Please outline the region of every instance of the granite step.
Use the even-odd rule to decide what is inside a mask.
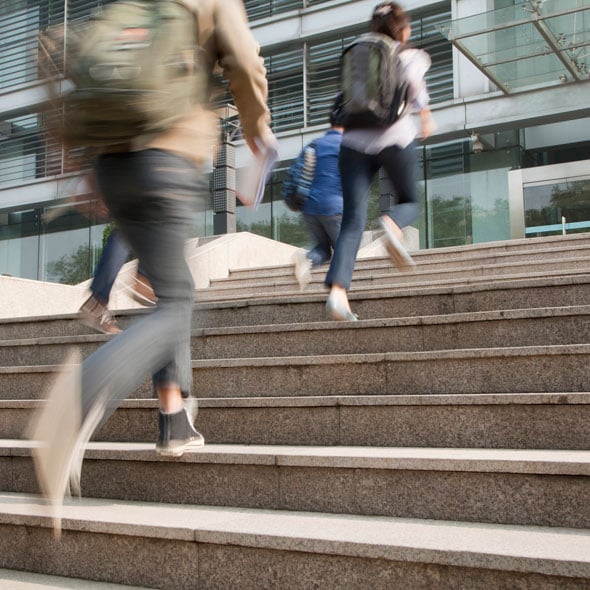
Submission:
[[[450,270],[443,276],[439,274],[433,275],[427,271],[423,273],[372,274],[367,277],[352,281],[350,293],[381,293],[387,290],[433,288],[431,287],[448,288],[472,286],[509,281],[519,281],[574,277],[585,276],[589,265],[585,264],[575,269],[563,268],[555,271],[555,266],[545,269],[532,269],[525,264],[516,272],[497,275],[483,268],[463,272]],[[223,278],[223,284],[216,283],[208,288],[197,289],[197,300],[202,301],[236,301],[263,298],[291,297],[301,293],[299,286],[294,278],[278,278],[260,285],[235,282]],[[326,289],[323,283],[323,276],[316,280],[312,277],[311,283],[305,288],[304,292],[310,294],[322,292],[326,296]]]
[[[97,582],[92,580],[40,574],[14,570],[0,569],[0,590],[112,590],[149,590],[145,587],[133,586],[103,582]]]
[[[476,588],[483,590],[506,588],[569,590],[587,588],[590,581],[590,532],[578,529],[436,521],[414,519],[182,505],[85,498],[68,502],[63,511],[63,536],[56,544],[51,531],[50,511],[35,496],[3,493],[0,497],[0,566],[69,576],[172,590],[239,588],[243,589],[276,588],[302,589],[311,587],[365,589],[368,579],[375,590],[398,588]],[[156,554],[161,563],[175,564],[171,567],[153,567]]]
[[[590,345],[576,345],[507,347],[502,348],[462,349],[439,351],[360,354],[242,359],[194,360],[193,365],[195,381],[194,390],[198,397],[298,396],[305,395],[373,395],[513,393],[534,393],[581,392],[590,390],[588,369],[590,358]],[[0,370],[0,385],[4,376]]]
[[[430,258],[415,255],[416,269],[402,276],[426,274],[435,278],[442,278],[450,272],[458,274],[469,271],[475,274],[488,269],[492,275],[514,274],[524,267],[531,272],[545,269],[552,270],[556,268],[565,271],[588,268],[588,261],[590,257],[590,245],[561,252],[547,250],[535,252],[533,256],[529,252],[507,253],[491,253],[484,257],[472,258],[454,256]],[[232,270],[227,278],[213,279],[210,285],[214,287],[229,282],[237,282],[248,285],[261,285],[279,280],[293,281],[294,266],[290,264],[263,268]],[[387,256],[357,260],[352,281],[364,280],[373,276],[390,275],[397,280],[401,278],[400,274]],[[328,266],[325,265],[311,270],[312,278],[320,282],[324,279]]]
[[[590,342],[590,306],[570,306],[555,308],[540,308],[370,320],[340,323],[333,321],[277,325],[245,326],[194,329],[192,333],[191,359],[248,358],[274,356],[312,356],[316,355],[445,350],[456,348],[489,348],[542,345],[579,344]],[[60,364],[70,348],[77,347],[85,358],[111,337],[105,334],[61,336],[0,341],[0,366]]]
[[[359,316],[364,319],[388,318],[539,307],[553,307],[590,304],[590,274],[563,277],[559,276],[532,279],[504,280],[496,282],[481,282],[452,287],[431,286],[384,289],[357,290],[350,293],[351,302]],[[266,298],[260,297],[235,301],[196,303],[193,318],[193,327],[200,328],[315,322],[326,320],[325,304],[326,294],[299,293],[279,298]],[[69,315],[21,318],[10,320],[0,319],[0,340],[12,340],[24,338],[40,338],[54,336],[80,336],[96,332],[83,325],[76,314]],[[118,320],[124,327],[141,315],[150,312],[146,310],[130,310],[117,313]]]
[[[590,451],[549,450],[401,448],[228,445],[206,444],[203,449],[172,460],[157,456],[154,443],[93,443],[87,446],[82,473],[82,495],[86,497],[140,501],[380,516],[577,528],[590,528]],[[19,493],[37,493],[29,441],[0,440],[0,491]]]
[[[529,261],[533,264],[548,259],[562,258],[566,264],[572,258],[590,256],[590,234],[586,234],[576,240],[568,238],[548,243],[543,240],[534,243],[531,239],[478,244],[467,246],[422,250],[411,252],[420,270],[434,269],[438,266],[467,266],[476,264],[500,264],[504,262]],[[230,269],[231,276],[235,278],[254,278],[262,276],[281,276],[292,275],[293,269],[292,263],[279,265],[238,269]],[[384,249],[377,250],[374,256],[357,258],[355,270],[364,271],[371,269],[386,269],[391,270],[392,266],[390,259]]]
[[[520,394],[349,396],[316,397],[212,398],[200,399],[197,426],[208,443],[229,444],[345,446],[546,449],[590,450],[590,393],[542,394]],[[101,429],[95,433],[94,440],[104,442],[154,442],[157,437],[157,399],[139,399],[125,401]],[[38,400],[0,401],[0,438],[22,439],[35,410],[43,403]]]
[[[373,395],[515,393],[562,393],[590,391],[587,367],[590,361],[590,345],[586,344],[443,350],[435,351],[250,358],[206,359],[192,361],[194,379],[193,394],[200,398]],[[58,370],[60,365],[0,366],[0,399],[9,400],[40,399]],[[152,397],[151,383],[147,380],[129,398]]]

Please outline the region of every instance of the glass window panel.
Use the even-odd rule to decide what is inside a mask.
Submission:
[[[555,54],[551,54],[527,59],[522,59],[515,63],[500,64],[489,68],[492,73],[512,87],[520,87],[552,81],[556,83],[560,82],[560,77],[564,75],[564,69],[562,64]]]
[[[574,13],[545,19],[546,25],[563,46],[573,46],[590,41],[590,7],[585,10],[580,10]]]
[[[308,125],[315,125],[327,123],[330,110],[333,104],[335,96],[339,90],[340,76],[340,58],[345,47],[359,34],[365,30],[360,29],[352,31],[344,37],[333,39],[319,43],[310,43],[308,49],[308,91],[307,95],[308,101]]]
[[[10,12],[6,11],[0,15],[0,89],[24,83],[36,79],[36,59],[37,36],[39,28],[39,12],[37,6],[20,8]]]
[[[304,121],[303,112],[304,108],[303,101],[303,47],[300,46],[286,51],[274,53],[265,59],[269,91],[269,98],[268,102],[271,113],[274,132],[303,127]]]
[[[65,213],[49,223],[44,225],[40,246],[41,266],[39,279],[67,284],[76,284],[91,277],[94,269],[93,263],[97,258],[96,248],[91,247],[89,228],[90,224],[86,217],[69,208]]]
[[[488,34],[476,35],[463,40],[463,45],[480,60],[484,66],[527,57],[552,53],[550,48],[531,23],[501,31],[497,31],[494,35]]]
[[[473,55],[481,66],[482,70],[507,91],[522,87],[550,82],[561,83],[590,77],[589,56],[590,24],[590,9],[586,0],[549,0],[542,2],[525,2],[466,18],[445,22],[440,26],[443,34],[454,41],[460,51]]]
[[[265,1],[253,0],[245,0],[244,5],[245,5],[249,20],[259,19],[286,12],[291,10],[295,10],[303,8],[304,4],[303,0],[269,0]]]
[[[39,210],[27,210],[0,214],[0,273],[18,277],[33,279],[38,279],[38,254],[39,232]]]
[[[574,227],[565,226],[568,233],[587,231],[590,226],[590,179],[574,180],[570,181],[566,179],[561,181],[524,187],[525,223],[527,236],[536,236],[562,234],[562,221]]]
[[[421,232],[421,247],[444,247],[506,239],[510,238],[509,201],[507,171],[514,166],[514,159],[519,157],[519,148],[484,152],[477,154],[471,153],[469,142],[460,142],[441,146],[435,146],[424,151],[426,172],[424,211],[421,222],[417,225]],[[426,235],[426,241],[422,235],[423,231]]]
[[[62,173],[62,150],[57,140],[49,135],[43,122],[45,117],[57,116],[55,111],[47,111],[47,112],[8,119],[4,121],[2,130],[7,139],[0,143],[0,186],[16,182],[55,175]]]

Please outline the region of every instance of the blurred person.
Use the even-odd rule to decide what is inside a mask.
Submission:
[[[110,295],[115,281],[123,265],[128,261],[130,249],[120,232],[117,228],[113,228],[108,237],[95,270],[90,287],[90,295],[80,307],[79,312],[82,322],[88,326],[106,334],[117,334],[122,331],[109,308]],[[150,282],[142,268],[138,265],[130,290],[131,297],[140,304],[147,306],[153,306],[157,301]]]
[[[184,254],[185,240],[189,237],[194,213],[199,205],[203,206],[209,185],[204,166],[211,157],[219,136],[218,121],[212,110],[199,103],[188,114],[177,120],[165,131],[135,138],[131,143],[104,149],[94,165],[97,185],[114,221],[151,280],[158,301],[153,311],[110,340],[79,364],[79,354],[71,353],[50,391],[44,406],[33,421],[29,433],[38,443],[32,451],[40,490],[53,506],[54,531],[60,535],[62,498],[69,491],[80,493],[80,478],[85,445],[99,424],[104,423],[125,397],[133,391],[151,374],[160,405],[158,417],[159,433],[155,449],[160,455],[177,457],[203,446],[204,438],[194,427],[195,399],[191,398],[192,376],[190,345],[194,285]],[[253,153],[275,141],[269,126],[266,73],[258,46],[249,28],[245,9],[241,0],[183,0],[196,17],[201,62],[209,75],[218,63],[227,79],[240,116],[243,134]]]
[[[301,210],[305,227],[314,245],[309,251],[296,251],[294,273],[302,290],[311,280],[311,269],[330,261],[339,234],[342,216],[342,190],[340,174],[338,168],[338,160],[343,128],[338,120],[339,95],[330,113],[330,129],[321,137],[308,144],[304,149],[304,165],[301,180],[308,179],[310,184],[306,199]]]
[[[402,244],[403,234],[402,229],[412,223],[419,214],[417,191],[415,140],[417,133],[408,108],[397,121],[385,128],[374,127],[348,129],[345,124],[339,159],[339,168],[342,179],[344,208],[340,233],[325,283],[330,291],[326,306],[327,313],[333,319],[340,321],[353,321],[358,318],[351,310],[348,298],[356,257],[366,222],[369,189],[375,175],[382,166],[395,192],[395,205],[380,218],[380,224],[385,233],[385,246],[395,265],[402,271],[410,270],[416,265]],[[421,121],[421,138],[428,138],[435,129],[435,124],[428,106],[429,98],[424,77],[430,66],[430,58],[426,52],[406,47],[411,35],[410,17],[396,2],[383,2],[374,9],[369,31],[388,36],[401,46],[399,56],[407,85],[407,101],[413,111],[419,113]]]

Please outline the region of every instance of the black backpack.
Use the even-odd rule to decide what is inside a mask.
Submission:
[[[385,35],[377,33],[369,33],[359,37],[343,51],[341,63],[341,79],[342,105],[340,117],[343,126],[348,129],[363,128],[384,128],[390,126],[404,114],[407,104],[407,93],[408,87],[399,55],[401,45]]]

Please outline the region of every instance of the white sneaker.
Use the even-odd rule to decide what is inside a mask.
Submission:
[[[310,283],[312,279],[311,275],[312,261],[308,258],[305,250],[298,250],[293,257],[294,263],[294,273],[300,287],[301,292]]]
[[[384,233],[384,245],[388,253],[398,270],[402,272],[413,270],[416,266],[416,264],[405,248],[385,221],[381,217],[379,221]]]

